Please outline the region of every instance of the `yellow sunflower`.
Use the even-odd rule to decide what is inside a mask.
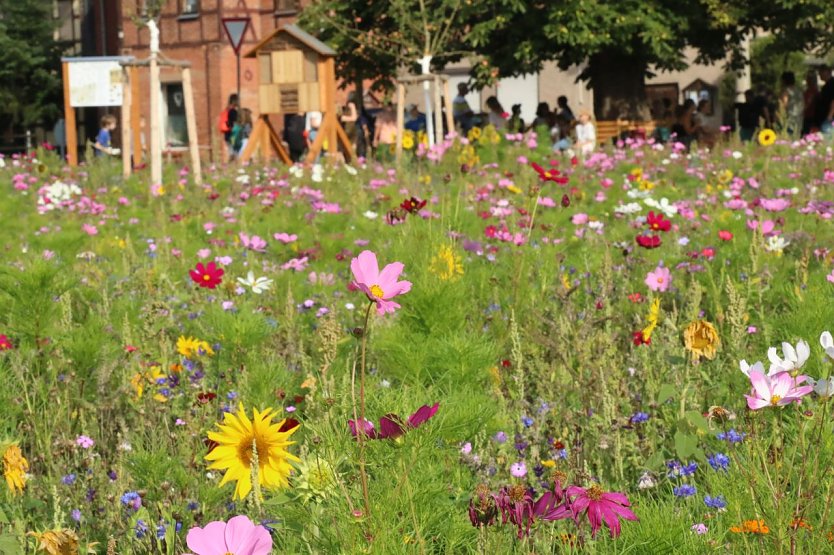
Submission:
[[[212,348],[206,341],[202,341],[192,337],[180,336],[177,341],[177,350],[179,354],[187,358],[193,358],[194,356],[207,355],[211,356],[215,354]]]
[[[445,245],[440,247],[437,253],[432,259],[430,266],[430,271],[444,281],[457,280],[464,273],[460,257],[456,255],[451,247]]]
[[[405,134],[402,139],[402,144],[403,148],[407,150],[411,150],[414,146],[414,139],[413,135],[407,134]]]
[[[481,128],[477,127],[472,127],[467,134],[467,139],[471,142],[477,141],[481,136],[482,132]]]
[[[26,483],[26,473],[29,468],[29,463],[24,457],[18,445],[14,443],[7,446],[4,452],[3,459],[4,475],[9,489],[14,496],[22,492]]]
[[[655,298],[651,306],[647,321],[648,319],[648,324],[642,331],[643,341],[648,342],[651,338],[652,334],[658,325],[660,312],[660,298]]]
[[[224,414],[224,424],[218,424],[219,431],[209,431],[208,439],[219,444],[204,457],[213,463],[208,466],[209,469],[227,470],[219,486],[232,481],[237,481],[234,498],[244,499],[252,489],[252,465],[257,454],[259,487],[266,489],[277,489],[288,487],[288,478],[292,469],[289,461],[300,462],[299,458],[288,452],[287,447],[295,443],[287,439],[299,428],[297,426],[285,432],[280,431],[285,422],[271,423],[275,415],[270,407],[261,412],[253,408],[253,420],[249,419],[241,403],[236,415],[230,412]]]
[[[79,555],[79,541],[78,537],[74,531],[67,529],[60,529],[58,530],[52,530],[41,533],[30,532],[29,535],[35,538],[38,543],[38,549],[45,552],[50,555]]]
[[[758,135],[758,141],[760,145],[765,146],[770,146],[774,144],[777,137],[775,132],[771,129],[765,128],[760,131]]]
[[[724,185],[728,184],[732,180],[734,176],[732,171],[728,169],[724,169],[718,173],[717,177],[720,184]]]
[[[685,346],[695,360],[702,357],[712,360],[715,358],[717,349],[722,345],[716,329],[712,324],[704,320],[698,320],[689,324],[684,331],[684,338]]]

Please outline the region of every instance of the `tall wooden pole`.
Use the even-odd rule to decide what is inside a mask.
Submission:
[[[121,113],[122,117],[121,126],[121,137],[123,176],[126,180],[131,174],[131,158],[132,150],[138,146],[131,144],[132,114],[132,85],[128,68],[123,68],[122,74],[123,100]]]
[[[183,89],[185,105],[187,129],[189,141],[189,146],[193,173],[195,182],[198,186],[202,184],[202,174],[196,120],[191,77],[190,68],[186,67],[182,70]]]
[[[439,77],[436,74],[433,79],[434,93],[434,107],[435,111],[434,115],[436,140],[436,144],[442,144],[444,135],[443,130],[443,125],[441,101],[441,94],[440,90],[441,82]]]
[[[159,47],[159,31],[155,21],[151,20],[148,24],[151,36],[150,45],[150,109],[151,113],[150,132],[150,151],[151,179],[152,185],[162,185],[162,163],[160,85],[160,70],[157,58]]]
[[[77,166],[78,162],[77,128],[76,124],[75,111],[71,104],[70,92],[69,62],[63,62],[62,67],[62,73],[64,88],[64,103],[65,133],[68,164],[72,167]]]
[[[445,113],[448,132],[449,133],[455,132],[455,128],[453,112],[452,98],[450,94],[450,88],[448,78],[444,76],[443,79],[444,94],[446,105],[446,113]]]
[[[131,97],[132,101],[130,109],[130,122],[131,124],[133,167],[137,168],[143,163],[143,149],[140,120],[140,99],[139,72],[137,67],[131,66],[128,71],[131,88]]]
[[[403,148],[404,120],[405,85],[399,82],[397,85],[397,107],[396,105],[397,114],[396,118],[397,122],[396,149],[396,161],[398,165],[401,161]]]

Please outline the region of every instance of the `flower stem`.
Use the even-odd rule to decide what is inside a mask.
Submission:
[[[370,312],[375,303],[369,302],[366,310],[362,332],[361,342],[360,375],[360,409],[359,420],[356,425],[357,433],[357,438],[359,442],[359,466],[360,478],[362,486],[365,514],[366,518],[370,517],[371,513],[367,475],[365,469],[365,432],[366,428],[365,424],[366,420],[365,413],[365,382],[366,360],[366,349]]]

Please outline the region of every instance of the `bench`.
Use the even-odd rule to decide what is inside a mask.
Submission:
[[[625,137],[648,139],[653,135],[658,127],[663,127],[663,123],[655,120],[642,121],[641,120],[601,120],[596,122],[596,127],[597,143],[602,146],[609,144],[614,140]]]

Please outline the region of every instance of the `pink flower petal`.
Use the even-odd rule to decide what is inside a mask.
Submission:
[[[224,532],[226,527],[226,523],[221,521],[212,521],[203,528],[195,527],[189,530],[186,540],[188,548],[192,550],[196,555],[225,555],[227,552],[224,536]]]

